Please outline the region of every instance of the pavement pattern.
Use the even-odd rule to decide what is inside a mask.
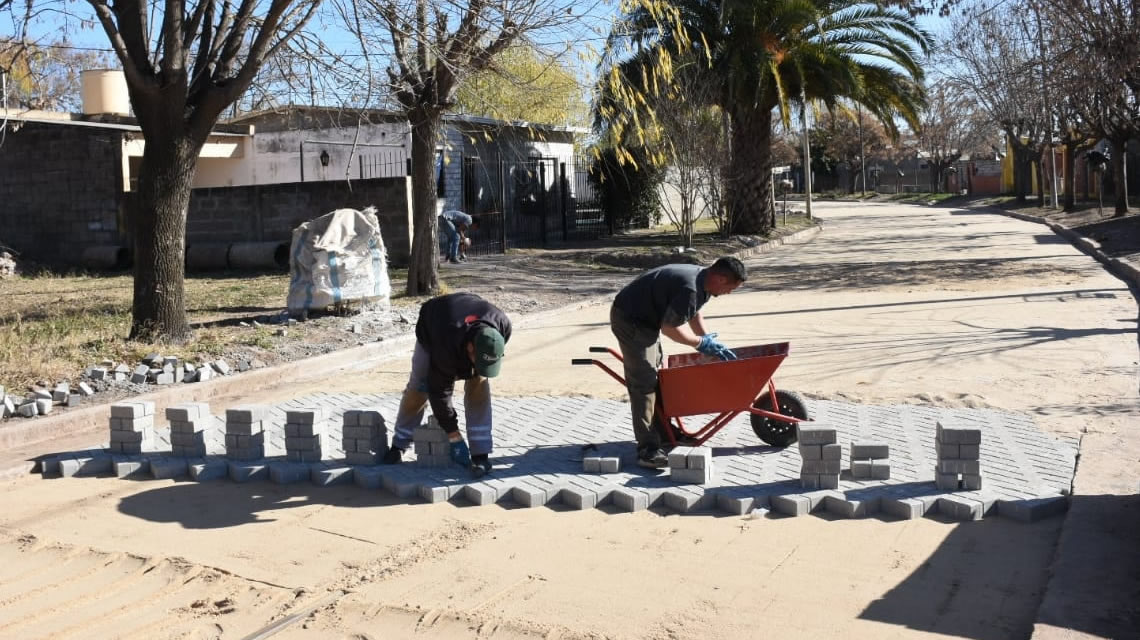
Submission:
[[[740,515],[768,511],[793,517],[821,511],[837,517],[863,517],[879,514],[902,519],[938,515],[955,520],[977,520],[992,514],[1029,522],[1066,510],[1080,439],[1054,437],[1041,432],[1028,415],[987,409],[952,409],[912,405],[875,406],[808,399],[812,418],[838,430],[838,442],[843,445],[843,472],[837,490],[805,490],[799,484],[801,460],[796,446],[781,449],[764,445],[753,432],[747,416],[738,416],[704,445],[712,447],[714,471],[708,484],[673,483],[667,470],[657,472],[636,466],[630,434],[628,403],[613,400],[554,396],[494,398],[494,472],[477,480],[460,467],[420,467],[410,449],[400,465],[345,465],[341,445],[341,418],[346,409],[378,408],[390,425],[395,416],[400,394],[317,393],[272,407],[266,422],[265,460],[231,461],[218,454],[192,460],[170,456],[169,430],[157,426],[152,451],[137,456],[113,454],[103,448],[58,454],[41,461],[43,476],[107,476],[137,479],[183,477],[203,481],[228,478],[233,481],[311,482],[320,485],[352,483],[367,489],[382,489],[409,500],[469,502],[478,505],[501,503],[529,507],[561,504],[576,510],[606,506],[621,512],[660,508],[677,512],[717,511]],[[981,461],[983,488],[978,491],[943,491],[935,488],[935,425],[939,419],[982,430]],[[321,463],[285,462],[285,411],[322,406],[330,420]],[[851,442],[872,440],[890,444],[890,480],[853,479],[849,471]],[[621,470],[615,473],[585,473],[582,460],[587,456],[621,457]],[[701,424],[710,417],[693,416],[686,424]],[[216,441],[209,451],[223,451]],[[218,417],[218,439],[223,430]]]

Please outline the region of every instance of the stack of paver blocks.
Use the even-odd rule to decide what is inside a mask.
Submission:
[[[155,403],[151,401],[117,403],[111,407],[110,431],[110,444],[109,449],[112,453],[137,454],[154,448],[154,417]]]
[[[673,482],[697,484],[706,484],[712,481],[714,473],[714,468],[711,449],[700,447],[676,447],[668,453],[668,460],[670,471],[670,477]]]
[[[313,407],[286,411],[285,437],[286,459],[291,462],[318,462],[322,459],[327,431],[327,422],[325,410],[319,407]]]
[[[251,404],[231,408],[226,410],[225,439],[226,455],[230,460],[241,461],[251,461],[263,458],[265,449],[265,436],[263,422],[269,411],[268,406]]]
[[[587,473],[616,473],[620,471],[620,457],[586,456],[583,459],[583,471]]]
[[[890,478],[889,445],[885,443],[875,442],[853,442],[850,449],[851,457],[851,476],[856,479],[865,479],[886,480]]]
[[[801,486],[806,489],[838,489],[842,460],[842,445],[837,444],[837,429],[816,424],[797,423],[797,437],[799,450],[801,457]]]
[[[962,428],[946,426],[940,420],[936,427],[936,448],[938,460],[935,475],[937,489],[950,491],[965,490],[979,490],[983,487],[980,469],[980,447],[981,433],[980,429]]]
[[[379,462],[387,452],[388,446],[387,428],[384,419],[378,409],[349,409],[343,414],[343,433],[342,442],[345,455],[345,462],[349,464],[371,465]]]
[[[184,457],[201,457],[214,453],[220,434],[215,416],[211,414],[208,403],[189,403],[166,408],[165,413],[170,426],[170,440],[173,455]]]
[[[439,425],[435,417],[430,415],[426,424],[421,424],[414,429],[413,436],[414,450],[416,454],[416,462],[418,466],[439,467],[447,466],[451,464],[449,453],[450,447],[447,434]]]

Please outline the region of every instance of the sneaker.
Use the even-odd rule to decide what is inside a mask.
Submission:
[[[461,256],[458,258],[459,262],[465,262],[467,261],[467,257],[465,256]]]
[[[390,465],[395,464],[400,464],[402,461],[402,457],[403,449],[395,447],[390,447],[382,459],[382,463]]]
[[[643,449],[639,450],[637,464],[642,467],[656,469],[666,468],[668,465],[668,456],[658,447],[648,447]]]
[[[472,463],[471,467],[472,473],[478,477],[491,472],[493,468],[493,466],[487,454],[472,455]]]
[[[455,258],[448,258],[448,263],[455,264],[459,264],[459,260]]]

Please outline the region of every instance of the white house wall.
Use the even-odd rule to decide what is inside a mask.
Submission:
[[[300,131],[256,132],[251,184],[289,183],[302,181],[302,164],[304,181],[361,179],[361,156],[366,164],[372,156],[378,154],[399,155],[401,160],[410,152],[410,133],[407,125],[400,123],[362,124],[356,137],[357,128],[325,129]],[[406,175],[406,163],[397,161],[385,162],[382,171],[367,177],[385,177]],[[329,154],[329,166],[322,166],[320,157],[323,150]]]

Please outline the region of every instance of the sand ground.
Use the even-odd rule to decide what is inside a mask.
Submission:
[[[345,488],[78,479],[48,481],[27,477],[0,485],[0,637],[385,638],[794,638],[1027,637],[1031,632],[1062,522],[1058,517],[1028,526],[996,517],[966,525],[937,520],[729,517],[397,503],[386,494]],[[827,226],[815,239],[749,260],[752,277],[740,291],[706,306],[709,323],[730,346],[789,340],[793,350],[776,377],[778,385],[813,395],[872,403],[903,402],[1027,411],[1047,431],[1087,434],[1096,445],[1099,488],[1135,487],[1138,429],[1136,303],[1125,285],[1037,225],[968,211],[874,204],[818,206]],[[587,394],[620,398],[623,390],[594,368],[568,366],[591,345],[611,344],[605,304],[549,318],[516,332],[496,394]],[[289,382],[245,401],[271,402],[316,390],[397,391],[406,380],[407,357],[379,363],[347,363],[339,376]]]

